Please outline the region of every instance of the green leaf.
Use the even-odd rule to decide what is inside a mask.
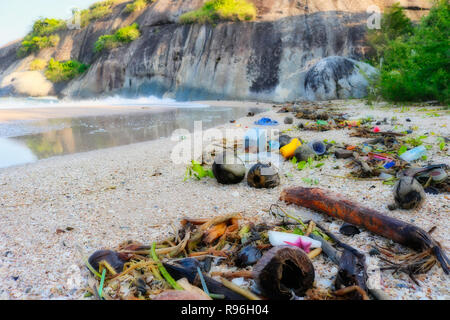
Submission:
[[[289,172],[286,172],[285,175],[287,177],[293,177],[293,174]]]
[[[297,166],[298,170],[302,170],[306,167],[307,163],[306,161],[302,161],[298,163]]]
[[[398,151],[398,154],[399,156],[406,152],[408,150],[406,146],[404,145],[402,145]]]

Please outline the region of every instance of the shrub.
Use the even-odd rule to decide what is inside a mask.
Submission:
[[[180,18],[180,23],[209,23],[213,24],[221,20],[240,21],[248,21],[254,19],[256,16],[256,9],[254,5],[244,0],[208,0],[200,9],[183,14]]]
[[[30,63],[29,70],[32,71],[40,71],[45,69],[47,65],[47,63],[45,60],[39,59],[35,59]]]
[[[20,47],[17,53],[19,57],[24,57],[34,52],[37,52],[42,49],[47,48],[54,47],[59,44],[60,38],[58,35],[45,36],[39,37],[41,36],[34,36],[31,34],[26,36],[22,42]]]
[[[396,34],[393,38],[387,40],[380,53],[383,59],[378,86],[379,92],[383,98],[393,101],[416,101],[437,100],[448,105],[450,101],[449,83],[450,55],[448,39],[450,38],[450,4],[445,0],[439,0],[434,3],[428,15],[422,19],[419,25],[412,27],[411,32],[405,33],[393,25],[387,29],[389,34]]]
[[[85,72],[89,68],[88,66],[77,61],[71,60],[64,62],[57,61],[52,58],[49,62],[45,75],[47,79],[54,83],[57,83],[71,80]]]
[[[106,50],[110,50],[116,48],[121,45],[120,44],[120,43],[115,36],[116,35],[106,35],[99,37],[94,46],[94,52],[100,52],[106,49]]]
[[[109,15],[112,14],[113,7],[115,3],[119,2],[121,0],[105,0],[107,1],[102,1],[92,4],[89,8],[89,9],[82,10],[80,13],[81,23],[81,27],[85,27],[86,26],[91,22],[95,20],[104,18]]]
[[[140,37],[139,25],[135,22],[134,24],[120,29],[116,31],[115,35],[106,35],[99,37],[94,46],[94,52],[100,52],[104,50],[110,50],[118,47],[124,44],[129,43],[135,40]]]
[[[135,24],[119,29],[115,34],[117,40],[124,43],[128,43],[133,41],[140,37],[139,25],[137,23],[133,23]]]
[[[94,20],[103,18],[111,14],[112,12],[112,7],[114,3],[113,1],[102,1],[104,2],[99,2],[94,4],[89,7],[90,15],[90,20]]]
[[[404,10],[397,2],[391,8],[387,9],[382,18],[381,23],[381,29],[377,30],[376,29],[370,30],[367,35],[369,44],[372,46],[376,53],[376,59],[378,59],[382,56],[384,51],[388,45],[389,42],[396,39],[400,37],[404,38],[413,33],[413,25],[410,19],[405,15]]]
[[[59,31],[64,30],[67,28],[66,22],[62,20],[54,19],[43,18],[36,21],[33,25],[32,30],[29,34],[25,36],[17,53],[18,57],[24,57],[32,53],[44,48],[54,47],[57,46],[60,40],[59,36],[54,34]]]
[[[51,19],[45,18],[47,19],[41,19],[36,21],[33,26],[32,30],[32,34],[36,36],[48,36],[53,34],[59,31],[65,30],[67,27],[67,23],[63,20],[55,19]]]
[[[136,0],[132,3],[127,5],[125,9],[125,12],[130,13],[137,11],[143,10],[147,5],[155,1],[153,0]]]

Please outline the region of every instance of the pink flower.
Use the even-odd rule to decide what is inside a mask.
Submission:
[[[299,237],[297,241],[294,243],[289,242],[287,241],[283,241],[287,244],[290,245],[295,246],[303,250],[307,253],[309,253],[310,252],[311,242],[303,241],[301,237]]]
[[[373,130],[374,133],[376,133],[380,132],[380,129],[377,125]]]

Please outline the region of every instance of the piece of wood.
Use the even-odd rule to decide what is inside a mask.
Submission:
[[[346,199],[345,197],[319,188],[311,188],[295,187],[283,191],[280,198],[283,201],[311,209],[345,221],[357,226],[363,227],[372,232],[419,251],[425,251],[431,249],[433,254],[439,262],[445,273],[449,274],[449,260],[439,244],[425,231],[413,225],[380,213],[375,210],[364,207]]]
[[[313,259],[322,253],[322,249],[321,248],[317,248],[313,250],[307,254],[308,256],[311,260]]]
[[[186,291],[191,292],[198,295],[199,297],[203,296],[204,300],[212,300],[212,298],[206,294],[203,290],[190,284],[188,280],[185,278],[183,278],[177,281],[177,283]]]
[[[219,238],[224,235],[227,229],[227,224],[225,223],[220,223],[210,228],[205,232],[204,237],[204,242],[208,244],[212,244],[213,242]]]
[[[263,300],[248,290],[245,289],[240,287],[229,281],[223,278],[222,277],[221,281],[224,286],[245,297],[250,300],[256,301],[257,300]]]
[[[242,270],[244,271],[228,272],[213,272],[212,271],[211,276],[220,276],[227,279],[241,278],[245,278],[249,279],[253,278],[253,274],[252,271]]]
[[[335,295],[340,296],[349,295],[347,294],[352,293],[356,292],[360,295],[361,295],[363,300],[370,300],[365,291],[360,287],[356,285],[352,286],[346,287],[345,288],[338,290],[334,292]]]

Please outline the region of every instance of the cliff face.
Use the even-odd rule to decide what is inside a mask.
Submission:
[[[61,40],[57,48],[45,49],[35,55],[22,59],[16,59],[17,42],[0,49],[0,81],[3,87],[3,94],[8,94],[8,89],[15,77],[28,70],[29,63],[36,58],[45,59],[52,57],[59,60],[75,59],[91,65],[87,73],[69,83],[57,86],[50,92],[78,98],[112,94],[165,96],[182,100],[205,99],[260,99],[276,101],[284,101],[306,97],[305,78],[309,70],[323,58],[330,56],[343,56],[359,60],[367,54],[367,48],[364,43],[367,19],[370,15],[365,12],[370,5],[377,5],[382,9],[398,1],[356,0],[327,1],[313,0],[253,0],[258,10],[257,20],[250,22],[223,22],[214,27],[209,25],[181,25],[177,23],[179,15],[202,6],[204,0],[159,0],[144,10],[130,15],[123,12],[126,3],[115,6],[113,15],[103,20],[92,23],[84,29],[64,31],[60,34]],[[110,33],[134,22],[139,23],[143,36],[130,44],[102,54],[94,54],[93,47],[99,36]],[[415,9],[431,7],[427,0],[400,1],[402,6],[412,8],[408,13],[416,19],[424,12]]]

